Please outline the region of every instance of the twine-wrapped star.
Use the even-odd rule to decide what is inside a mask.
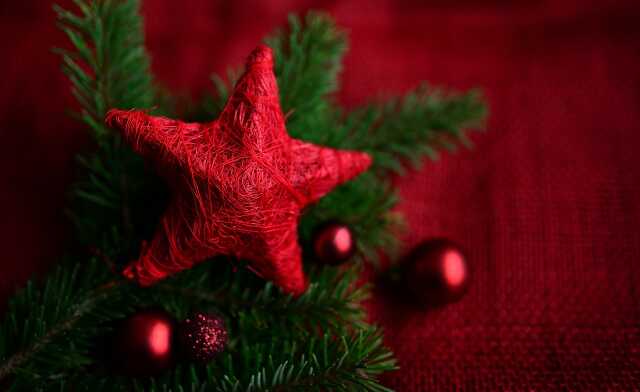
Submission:
[[[141,110],[110,110],[106,117],[106,124],[120,131],[136,152],[157,165],[159,173],[167,180],[172,190],[172,197],[152,240],[142,246],[140,257],[126,267],[123,274],[144,287],[215,256],[226,255],[247,260],[251,269],[264,278],[272,281],[285,292],[299,295],[305,291],[307,283],[302,266],[301,251],[297,238],[297,224],[302,210],[337,186],[367,169],[371,162],[370,156],[361,152],[336,150],[293,139],[287,134],[284,117],[280,106],[271,48],[260,46],[249,55],[245,72],[236,85],[223,111],[216,120],[206,123],[187,123],[163,117],[151,116]]]

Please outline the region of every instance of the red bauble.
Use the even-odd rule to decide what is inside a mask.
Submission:
[[[423,304],[438,305],[455,302],[462,298],[467,291],[470,279],[470,272],[466,257],[459,247],[447,239],[435,239],[421,243],[411,252],[402,265],[403,271],[403,283],[414,299]]]
[[[122,321],[116,328],[112,345],[112,351],[111,362],[116,371],[132,376],[150,376],[157,375],[167,370],[172,366],[174,358],[174,321],[167,313],[160,311],[142,311]]]
[[[354,235],[351,229],[346,225],[336,222],[329,222],[319,227],[314,234],[312,239],[313,243],[314,258],[322,263],[332,265],[337,265],[347,260],[355,253],[356,245]]]
[[[248,58],[245,72],[239,80],[218,119],[207,123],[187,123],[162,117],[149,116],[145,111],[110,110],[105,123],[122,131],[125,138],[140,155],[157,164],[160,175],[166,178],[172,189],[172,200],[159,225],[153,240],[142,248],[140,257],[125,269],[124,275],[142,285],[149,285],[217,255],[227,255],[249,260],[251,269],[266,279],[271,280],[285,292],[300,295],[308,286],[302,267],[301,252],[297,239],[297,224],[301,211],[340,184],[354,177],[368,168],[372,159],[364,152],[335,150],[294,139],[287,134],[284,117],[280,105],[271,49],[260,45]]]
[[[228,337],[226,327],[223,319],[215,315],[202,313],[198,312],[186,319],[180,324],[178,334],[178,341],[182,352],[185,357],[190,360],[200,362],[206,362],[210,361],[223,351],[226,345]]]

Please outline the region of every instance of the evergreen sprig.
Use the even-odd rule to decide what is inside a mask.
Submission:
[[[486,112],[486,108],[478,91],[473,90],[463,94],[447,92],[424,84],[402,97],[395,97],[385,102],[366,105],[349,113],[343,123],[345,128],[342,132],[347,135],[342,144],[346,147],[368,151],[374,158],[373,169],[381,176],[392,174],[404,174],[404,163],[409,163],[418,168],[424,157],[437,159],[439,150],[446,149],[453,152],[458,142],[468,146],[470,142],[465,132],[468,129],[476,130],[482,128]]]
[[[63,66],[81,108],[78,116],[96,140],[97,151],[79,157],[82,174],[72,190],[71,215],[76,224],[79,249],[92,249],[91,256],[76,257],[61,264],[45,281],[32,281],[12,299],[0,329],[0,387],[11,390],[144,391],[386,391],[376,376],[395,368],[394,356],[382,343],[381,329],[368,324],[362,302],[370,295],[368,286],[357,283],[362,260],[374,261],[382,249],[389,254],[397,245],[396,231],[402,226],[402,218],[392,210],[399,199],[388,178],[388,173],[401,173],[406,162],[420,163],[422,156],[434,156],[438,149],[451,147],[453,142],[467,142],[463,129],[481,124],[485,109],[477,93],[453,94],[422,87],[402,97],[345,111],[335,100],[342,57],[347,47],[346,38],[328,15],[312,12],[303,17],[290,16],[288,26],[265,40],[274,49],[276,74],[289,132],[294,137],[334,147],[368,151],[374,158],[374,169],[341,186],[306,211],[300,223],[300,240],[306,255],[310,254],[311,232],[319,224],[336,218],[349,224],[356,233],[359,253],[355,261],[341,268],[321,267],[304,256],[311,284],[307,292],[298,298],[282,294],[276,287],[229,260],[210,260],[147,289],[120,280],[114,271],[137,254],[140,241],[151,236],[169,192],[155,176],[146,170],[141,159],[102,123],[109,107],[151,109],[156,105],[163,113],[176,113],[171,95],[157,94],[143,42],[143,25],[138,0],[75,0],[78,13],[55,6],[61,27],[71,42],[72,50],[60,50]],[[215,312],[224,317],[231,337],[226,352],[208,365],[180,364],[162,377],[141,379],[112,375],[91,349],[107,336],[114,321],[147,307],[162,307],[180,320],[194,310]],[[213,118],[220,111],[239,72],[231,71],[227,80],[215,76],[217,94],[205,100],[195,112]]]
[[[66,379],[57,380],[49,385],[53,390],[63,390],[72,385],[76,391],[98,392],[102,391],[179,392],[189,391],[236,392],[341,391],[349,392],[354,391],[387,392],[391,390],[380,384],[377,378],[380,374],[397,368],[393,354],[383,345],[381,330],[369,327],[339,336],[324,334],[307,338],[302,345],[296,342],[274,340],[257,345],[246,345],[235,348],[235,354],[227,352],[213,363],[205,367],[179,365],[172,372],[154,379],[128,379],[120,376],[94,377],[83,374],[76,374]]]
[[[10,375],[14,375],[14,387],[27,384],[44,382],[89,364],[95,359],[91,355],[92,340],[96,334],[107,331],[104,322],[127,314],[128,308],[122,296],[122,285],[102,263],[93,258],[79,264],[76,260],[68,260],[61,265],[40,285],[30,282],[10,300],[6,318],[0,327],[0,383]]]
[[[166,191],[154,175],[146,171],[141,158],[124,145],[120,135],[111,131],[104,123],[106,112],[111,108],[153,108],[156,90],[150,70],[150,61],[144,45],[143,22],[138,10],[140,5],[138,0],[108,0],[98,1],[74,0],[79,10],[75,13],[55,5],[59,26],[67,35],[73,46],[73,50],[57,49],[62,59],[62,69],[71,82],[73,93],[81,107],[77,117],[87,125],[99,148],[95,153],[80,155],[78,161],[83,172],[72,188],[72,203],[68,212],[77,228],[78,241],[87,246],[98,246],[111,256],[135,252],[141,233],[149,234],[155,223],[153,214],[162,208],[163,195]],[[142,205],[158,207],[142,209]]]
[[[281,293],[271,282],[265,282],[244,268],[238,269],[228,260],[215,260],[198,266],[159,283],[146,291],[149,303],[160,303],[179,318],[186,317],[184,311],[195,305],[199,308],[212,308],[228,317],[228,323],[232,328],[253,332],[244,334],[258,340],[270,338],[281,333],[291,338],[297,333],[303,334],[316,330],[330,331],[340,333],[366,326],[365,315],[361,302],[369,296],[369,285],[356,284],[358,277],[358,265],[343,269],[319,268],[311,267],[310,276],[311,284],[304,294],[296,298]]]
[[[280,348],[281,343],[265,344],[262,350],[258,351],[258,355],[249,355],[250,360],[245,365],[246,369],[236,372],[231,368],[227,369],[225,376],[216,386],[216,390],[221,392],[296,391],[389,391],[389,389],[380,385],[376,377],[381,373],[395,369],[395,360],[391,352],[383,346],[381,332],[374,328],[365,328],[353,333],[348,333],[338,337],[328,334],[307,339],[303,347],[286,343]]]
[[[150,70],[150,62],[144,44],[142,17],[138,14],[139,0],[105,0],[97,1],[73,0],[80,12],[74,13],[54,4],[60,27],[67,35],[73,46],[73,50],[57,49],[61,56],[63,64],[62,69],[72,83],[72,92],[82,107],[79,116],[100,144],[112,141],[113,135],[104,124],[104,118],[109,108],[151,108],[153,104],[154,92]]]
[[[280,91],[280,98],[283,112],[287,114],[287,126],[291,136],[309,139],[311,132],[321,132],[326,129],[323,122],[330,118],[332,107],[331,94],[337,90],[339,73],[342,67],[342,59],[347,47],[346,36],[328,15],[311,11],[303,19],[293,14],[289,18],[288,28],[279,30],[264,41],[274,50],[275,65],[274,67]]]

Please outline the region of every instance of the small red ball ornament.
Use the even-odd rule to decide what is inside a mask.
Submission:
[[[174,357],[173,343],[174,327],[174,321],[167,313],[160,311],[144,311],[133,315],[123,321],[116,329],[112,346],[113,351],[111,361],[116,371],[132,376],[152,376],[157,375],[167,370],[172,366]]]
[[[406,259],[403,266],[403,278],[406,288],[415,299],[421,303],[432,305],[441,305],[458,301],[462,298],[467,291],[470,279],[470,272],[466,257],[460,248],[449,240],[443,239],[434,239],[419,244],[409,255]]]
[[[354,235],[351,229],[346,225],[336,222],[329,222],[319,227],[314,234],[313,239],[313,249],[315,258],[322,263],[330,265],[337,265],[349,259],[355,252],[356,248]]]
[[[179,327],[178,338],[181,350],[186,358],[192,361],[201,362],[209,362],[225,349],[228,337],[227,331],[223,319],[215,315],[198,312],[183,321]]]

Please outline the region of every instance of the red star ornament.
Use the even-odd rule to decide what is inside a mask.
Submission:
[[[163,117],[151,116],[142,111],[109,110],[105,121],[109,126],[119,129],[137,153],[154,162],[172,189],[172,198],[150,243],[143,245],[139,259],[128,265],[123,274],[145,287],[216,255],[227,255],[248,260],[252,270],[264,278],[272,281],[285,292],[300,295],[306,290],[307,281],[302,268],[301,251],[297,239],[297,223],[302,210],[340,184],[358,175],[369,167],[372,159],[363,152],[344,151],[318,146],[291,138],[286,132],[285,121],[280,105],[271,49],[260,45],[249,56],[245,70],[218,119],[208,123],[187,123]]]

